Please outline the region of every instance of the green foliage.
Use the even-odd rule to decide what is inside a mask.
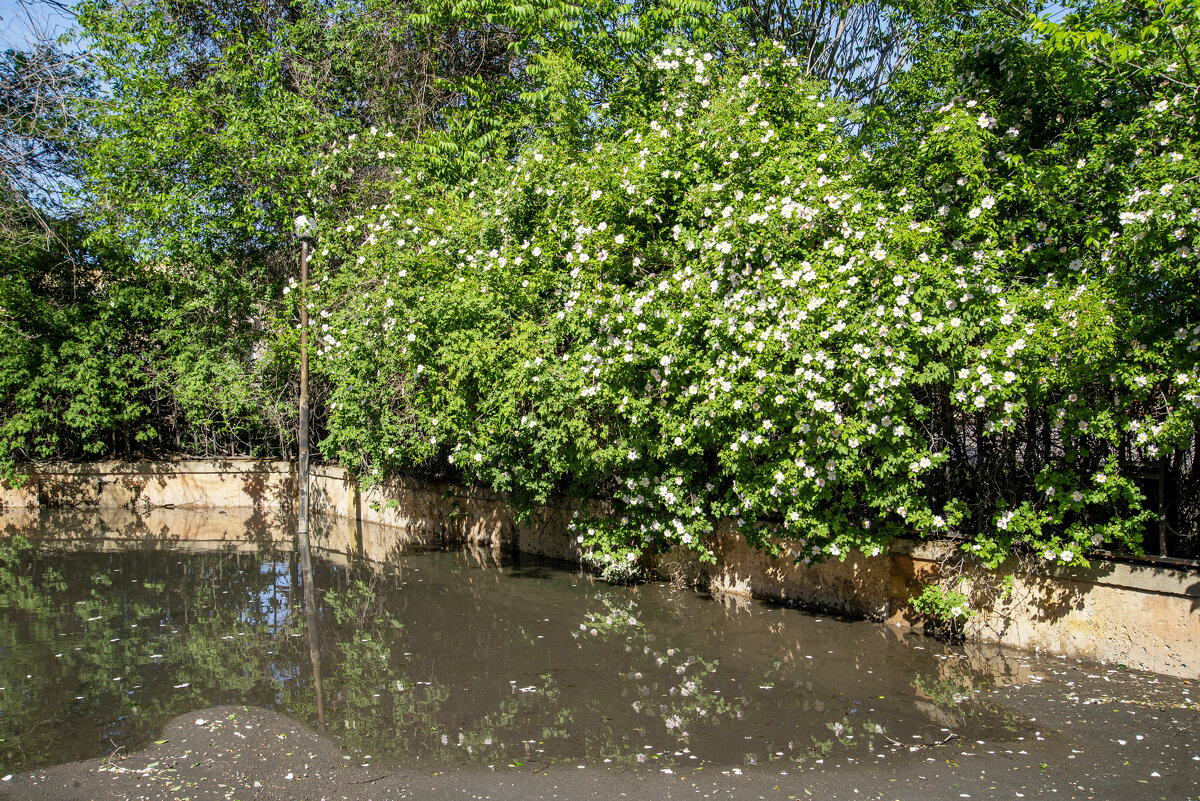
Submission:
[[[428,138],[423,146],[427,166],[434,174],[449,182],[471,178],[480,161],[499,148],[508,150],[534,132],[564,144],[585,144],[615,116],[623,116],[623,109],[637,108],[655,87],[653,73],[645,68],[649,54],[667,43],[704,40],[726,34],[734,16],[718,14],[715,6],[705,0],[594,0],[582,4],[560,0],[450,2],[434,0],[409,18],[416,31],[463,30],[473,39],[493,42],[502,31],[504,46],[517,69],[487,77],[468,75],[445,80],[442,85],[461,102],[446,109],[446,127]]]
[[[710,25],[706,6],[670,2],[638,8],[616,4],[527,6],[312,2],[294,4],[202,2],[120,4],[97,0],[79,5],[80,38],[89,44],[84,83],[106,87],[101,96],[71,109],[81,122],[53,143],[74,156],[73,204],[91,211],[86,225],[44,251],[8,235],[3,244],[9,281],[0,304],[7,347],[0,370],[0,400],[5,404],[0,459],[10,477],[18,461],[82,456],[151,455],[167,450],[201,454],[284,454],[294,441],[298,345],[292,308],[283,302],[295,269],[290,219],[317,206],[326,227],[350,218],[377,197],[385,154],[338,147],[364,130],[389,130],[389,142],[441,175],[468,175],[485,153],[499,152],[538,127],[578,142],[590,135],[592,109],[641,90],[640,77],[623,66],[660,39]]]
[[[249,320],[252,304],[230,292],[226,310],[243,309],[246,316],[235,324],[198,315],[196,300],[161,272],[137,267],[126,254],[99,245],[66,247],[62,242],[76,242],[83,236],[77,227],[64,225],[48,248],[43,244],[0,242],[0,258],[7,268],[0,284],[0,468],[9,479],[17,479],[17,464],[34,460],[146,455],[187,446],[196,453],[242,451],[242,443],[278,440],[271,432],[285,426],[295,407],[276,387],[287,384],[290,366],[265,350],[257,359],[251,355],[260,336]]]
[[[952,3],[889,5],[888,24],[905,24],[913,65],[856,106],[834,100],[888,59],[877,27],[834,86],[811,81],[816,62],[750,39],[744,13],[693,1],[615,2],[305,3],[112,3],[96,0],[81,7],[82,30],[97,43],[98,79],[112,94],[96,111],[83,191],[96,211],[88,258],[51,258],[14,247],[0,312],[8,347],[0,358],[0,461],[115,452],[121,439],[196,452],[287,452],[292,438],[298,300],[287,220],[299,209],[323,220],[308,299],[321,450],[372,481],[410,470],[442,473],[510,492],[520,505],[566,494],[587,502],[572,529],[599,568],[616,581],[640,575],[646,555],[683,546],[711,560],[710,531],[727,517],[752,544],[799,561],[880,552],[893,536],[949,537],[990,566],[1016,552],[1077,564],[1096,546],[1139,550],[1144,526],[1160,509],[1143,497],[1144,474],[1159,470],[1178,486],[1172,525],[1186,531],[1200,519],[1200,490],[1189,463],[1200,409],[1196,111],[1196,10],[1188,4],[1089,3],[1053,24],[1016,5],[964,14]]]
[[[929,585],[924,587],[919,595],[911,599],[911,606],[919,613],[940,622],[960,624],[976,613],[970,608],[966,596],[958,590],[948,590],[941,587]]]
[[[4,411],[0,432],[0,462],[11,467],[15,460],[106,453],[117,430],[141,436],[152,433],[143,427],[148,415],[146,392],[154,346],[147,336],[158,325],[154,276],[118,276],[115,271],[102,283],[83,252],[46,251],[39,245],[0,243],[0,257],[8,267],[0,284],[0,406]],[[110,265],[120,257],[105,253]]]
[[[467,478],[538,501],[555,492],[610,499],[575,521],[580,541],[610,578],[636,574],[642,552],[684,546],[711,558],[707,536],[719,518],[732,516],[749,542],[807,560],[880,549],[895,535],[952,536],[990,565],[1017,549],[1070,563],[1104,542],[1137,549],[1149,511],[1124,467],[1185,444],[1195,423],[1197,360],[1187,346],[1195,259],[1190,245],[1196,223],[1185,185],[1195,163],[1186,133],[1163,130],[1173,100],[1142,101],[1110,121],[1104,96],[1082,125],[1086,92],[1056,79],[1045,107],[1015,104],[1022,82],[1084,68],[1017,36],[965,55],[960,79],[977,93],[923,112],[906,140],[875,154],[854,149],[848,113],[804,83],[797,64],[768,51],[722,60],[697,50],[670,47],[650,61],[660,91],[642,107],[601,119],[588,150],[535,139],[512,159],[486,163],[468,188],[441,187],[412,157],[396,156],[399,178],[390,198],[327,237],[321,259],[319,367],[333,388],[327,448],[371,478],[444,459]],[[1163,152],[1153,159],[1131,144],[1151,131]]]
[[[301,67],[313,25],[278,18],[271,3],[230,4],[114,4],[99,0],[78,7],[82,35],[95,42],[98,77],[113,89],[91,119],[96,137],[86,156],[87,192],[104,211],[100,235],[123,243],[143,260],[166,268],[212,293],[229,284],[241,284],[240,295],[255,295],[256,281],[272,274],[263,254],[286,240],[293,215],[306,204],[307,178],[332,133],[362,122],[340,119],[336,100],[329,104]],[[312,10],[303,3],[298,9],[301,16]]]

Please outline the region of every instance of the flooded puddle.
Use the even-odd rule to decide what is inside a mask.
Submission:
[[[386,558],[365,559],[362,530],[339,534],[342,523],[327,521],[314,553],[317,608],[306,616],[299,564],[291,539],[264,523],[250,528],[235,520],[219,538],[193,538],[135,520],[45,514],[27,531],[30,549],[14,549],[8,524],[0,579],[0,773],[145,748],[167,721],[180,714],[219,704],[250,704],[279,710],[329,732],[356,762],[544,766],[555,763],[647,765],[661,769],[713,765],[729,771],[770,763],[785,771],[834,759],[868,761],[888,750],[917,748],[956,739],[1014,743],[1033,735],[1034,725],[987,699],[988,689],[1024,681],[1038,668],[1028,656],[994,649],[953,647],[887,627],[737,599],[714,599],[667,585],[611,587],[568,565],[483,551],[392,548]]]

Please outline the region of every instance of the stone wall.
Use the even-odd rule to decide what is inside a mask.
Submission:
[[[968,635],[977,639],[1190,677],[1200,674],[1200,569],[1097,561],[1092,567],[1040,572],[967,568],[967,589],[980,613],[970,620]],[[115,540],[159,538],[169,541],[252,543],[293,525],[296,490],[294,464],[254,460],[67,464],[40,467],[20,489],[0,485],[0,530],[38,524],[48,530],[70,530],[72,509],[101,507],[97,536]],[[352,554],[382,563],[410,545],[444,541],[465,542],[483,559],[495,559],[500,550],[515,550],[579,562],[580,548],[567,533],[567,524],[577,507],[567,502],[540,507],[519,519],[502,495],[481,489],[418,479],[399,479],[364,491],[342,467],[316,466],[312,474],[313,542],[329,556]],[[888,553],[806,567],[770,557],[748,546],[729,521],[723,521],[714,534],[717,564],[706,566],[682,550],[661,556],[655,567],[664,578],[706,588],[715,593],[781,600],[906,627],[921,623],[907,602],[925,581],[948,581],[941,568],[951,554],[943,544],[896,541]]]

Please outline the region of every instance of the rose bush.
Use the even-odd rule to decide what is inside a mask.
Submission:
[[[1197,164],[1188,135],[1178,132],[1191,101],[1161,95],[1137,102],[1121,95],[1122,117],[1085,124],[1010,102],[1008,70],[1065,71],[1074,62],[1018,38],[968,55],[962,81],[971,91],[930,110],[889,147],[862,147],[850,115],[769,44],[726,58],[678,46],[653,57],[657,91],[644,106],[601,121],[587,151],[534,139],[514,157],[485,163],[468,185],[442,186],[422,172],[420,155],[375,130],[338,147],[374,150],[396,176],[384,200],[325,239],[311,307],[319,324],[318,365],[332,388],[325,450],[372,479],[441,460],[464,477],[539,502],[558,492],[598,501],[573,524],[592,559],[613,579],[637,574],[642,554],[683,545],[709,559],[714,521],[732,516],[750,543],[803,560],[878,552],[895,536],[950,536],[991,565],[1016,551],[1077,563],[1096,545],[1138,548],[1150,512],[1126,466],[1190,443],[1196,416],[1195,211],[1188,188]]]

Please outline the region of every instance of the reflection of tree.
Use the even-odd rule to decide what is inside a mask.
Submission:
[[[0,592],[0,634],[16,647],[0,650],[0,769],[6,770],[106,754],[119,747],[135,748],[174,716],[217,703],[249,703],[276,707],[315,723],[319,718],[297,555],[283,552],[241,553],[232,550],[195,553],[132,550],[56,555],[62,581],[49,581],[48,563],[29,550],[11,553]],[[399,578],[316,563],[316,585],[323,588],[318,606],[326,712],[333,731],[347,747],[372,754],[450,760],[469,758],[504,763],[534,758],[541,742],[574,736],[572,711],[557,709],[558,689],[550,672],[509,686],[505,695],[483,694],[483,707],[473,715],[454,711],[474,679],[467,664],[445,669],[449,681],[414,664],[413,653],[421,650],[396,615]],[[482,599],[491,589],[492,577],[462,577],[463,585]]]
[[[275,642],[259,608],[230,609],[212,605],[213,593],[229,598],[236,590],[214,589],[246,582],[255,590],[267,580],[255,571],[226,570],[227,555],[217,554],[185,560],[156,560],[158,580],[143,582],[133,576],[147,572],[137,564],[145,554],[63,554],[54,560],[61,582],[41,582],[18,609],[6,594],[0,624],[9,647],[0,652],[0,734],[5,767],[27,767],[131,745],[133,733],[150,731],[211,696],[210,688],[227,698],[242,700],[271,684],[270,672],[246,667],[262,659]],[[36,565],[39,558],[22,554],[24,565]],[[237,659],[229,659],[229,648],[238,649]]]
[[[312,653],[319,653],[328,729],[346,748],[390,759],[538,766],[565,757],[620,763],[725,760],[729,743],[754,734],[744,760],[798,762],[865,745],[882,732],[865,717],[894,714],[837,691],[856,686],[812,672],[802,633],[768,627],[740,640],[741,620],[692,614],[649,588],[637,592],[581,585],[534,563],[498,571],[471,565],[470,558],[438,553],[389,566],[314,564],[315,604],[311,620],[302,600],[299,559],[287,550],[179,552],[160,549],[58,554],[51,563],[26,550],[0,563],[0,643],[0,687],[0,770],[106,754],[119,746],[135,748],[175,715],[215,704],[246,703],[272,707],[317,724],[321,722]],[[858,644],[839,665],[858,672],[860,654],[878,651],[875,641]],[[755,653],[760,640],[769,640],[775,665],[766,669]],[[911,717],[942,719],[935,704]],[[769,734],[761,732],[756,714],[777,722]],[[721,642],[720,663],[705,646]]]
[[[364,578],[351,578],[323,595],[327,614],[337,630],[354,633],[325,644],[323,651],[331,655],[326,691],[329,700],[328,713],[340,740],[347,746],[366,753],[452,761],[463,758],[496,761],[513,759],[510,730],[526,720],[535,708],[554,703],[557,694],[549,675],[527,686],[513,686],[510,697],[501,700],[477,718],[455,726],[449,707],[453,696],[450,682],[428,676],[423,679],[413,675],[412,654],[404,649],[423,646],[409,637],[389,606],[388,580],[378,574],[369,574]]]
[[[973,727],[977,735],[979,725],[1012,733],[1021,728],[1021,723],[1011,711],[987,702],[983,689],[999,685],[1012,678],[1013,668],[1011,661],[996,653],[989,659],[977,650],[974,654],[940,660],[936,673],[916,673],[912,680],[912,686],[916,692],[918,707],[928,717],[958,735],[968,727]]]
[[[605,608],[603,612],[588,612],[573,635],[584,648],[590,639],[623,640],[630,658],[630,668],[619,676],[626,684],[621,693],[635,713],[652,719],[681,744],[687,744],[690,728],[696,725],[714,725],[722,719],[740,717],[742,713],[736,700],[725,698],[706,688],[706,679],[717,671],[717,661],[705,659],[686,650],[659,643],[654,635],[646,631],[637,618],[638,607],[633,599],[605,595],[600,598]],[[605,758],[615,761],[644,761],[646,756],[640,748],[631,747],[624,754],[612,747],[622,739],[616,731],[589,734],[589,739],[602,744]],[[609,703],[608,699],[597,699],[598,703]]]
[[[701,740],[715,739],[720,749],[727,748],[731,735],[738,742],[747,730],[744,721],[759,712],[764,699],[731,675],[751,679],[761,692],[788,693],[767,715],[769,721],[802,709],[805,716],[803,731],[821,730],[821,736],[797,733],[795,738],[776,741],[768,748],[758,747],[741,755],[745,765],[780,761],[797,766],[839,752],[874,748],[887,742],[882,725],[859,716],[861,702],[847,701],[848,707],[839,712],[827,707],[811,678],[798,678],[791,648],[765,672],[730,671],[724,660],[710,659],[686,644],[689,639],[686,625],[670,640],[657,636],[640,621],[638,601],[621,594],[602,595],[603,610],[587,613],[573,635],[584,649],[596,639],[624,643],[628,668],[618,675],[624,685],[621,696],[633,711],[647,719],[643,744],[629,743],[622,750],[622,733],[614,728],[593,728],[587,735],[604,757],[616,762],[645,762],[652,758],[663,764],[676,764],[676,757],[702,747]],[[602,718],[605,699],[598,699],[593,713]],[[646,740],[658,742],[658,753],[643,748]],[[821,724],[817,719],[837,715]]]
[[[0,608],[13,609],[13,614],[0,616],[0,655],[4,656],[0,664],[0,754],[3,764],[20,763],[47,735],[54,720],[26,703],[25,699],[62,679],[55,663],[46,664],[49,654],[46,647],[18,648],[16,644],[24,642],[54,644],[55,631],[51,621],[37,614],[43,593],[64,588],[61,574],[36,557],[26,540],[19,535],[0,542]]]
[[[327,712],[340,738],[348,746],[372,753],[394,753],[405,748],[411,731],[428,731],[436,725],[436,711],[450,697],[445,687],[429,682],[417,682],[398,669],[407,663],[404,652],[403,624],[391,615],[376,587],[379,577],[371,577],[366,581],[356,578],[326,592],[323,601],[336,631],[353,631],[353,636],[336,638],[321,649],[330,656],[330,668],[326,684]]]

